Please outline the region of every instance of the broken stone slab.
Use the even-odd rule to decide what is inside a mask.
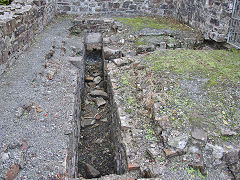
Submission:
[[[233,136],[237,135],[237,133],[229,129],[221,129],[221,135],[224,136]]]
[[[181,135],[173,138],[169,138],[168,143],[168,145],[174,148],[176,148],[182,150],[185,148],[188,142],[189,137],[187,136],[189,135]]]
[[[136,163],[132,163],[130,164],[129,162],[128,167],[128,171],[139,170],[140,169],[140,165]]]
[[[113,49],[106,47],[103,48],[104,54],[104,59],[106,60],[110,60],[120,58],[122,57],[122,51],[118,49],[118,50]]]
[[[95,77],[93,81],[95,85],[96,83],[96,85],[99,84],[102,80],[102,78],[100,76],[96,76],[98,77]]]
[[[85,81],[88,82],[90,82],[94,80],[94,77],[90,76],[86,76],[88,77],[85,77]]]
[[[83,61],[82,57],[67,57],[67,58],[71,64],[78,68],[83,68]]]
[[[222,160],[226,162],[228,166],[229,165],[230,165],[238,163],[240,160],[240,149],[235,149],[233,150],[224,152],[223,155]]]
[[[89,126],[96,124],[95,123],[95,119],[88,119],[82,118],[81,125],[83,128]]]
[[[165,169],[166,171],[166,166],[162,165],[160,165],[157,163],[153,164],[149,166],[150,173],[152,178],[161,177],[163,174],[164,176]]]
[[[128,118],[125,116],[120,116],[121,128],[123,130],[127,130],[131,129],[131,127],[129,123],[129,118]]]
[[[118,58],[113,60],[113,63],[119,67],[127,65],[131,63],[132,62],[134,61],[132,60],[128,57],[121,57],[123,58]]]
[[[141,54],[149,52],[152,52],[156,50],[154,49],[156,49],[154,45],[141,45],[137,47],[136,52],[137,54]]]
[[[168,43],[167,45],[167,49],[174,49],[175,48],[175,44],[171,43]]]
[[[166,42],[160,42],[159,45],[159,49],[167,49],[167,45]]]
[[[188,149],[188,153],[197,154],[201,153],[200,152],[200,149],[196,146],[190,146]]]
[[[207,143],[205,147],[206,152],[207,151],[210,151],[214,158],[217,159],[221,159],[223,156],[223,154],[225,151],[223,147],[217,145],[213,145],[209,143]]]
[[[102,106],[106,104],[106,101],[101,97],[97,98],[96,99],[96,103],[98,107]]]
[[[204,130],[194,127],[196,128],[193,128],[192,134],[192,138],[194,138],[194,139],[202,142],[205,143],[207,142],[207,137],[208,139],[207,134]]]
[[[87,51],[93,51],[94,49],[97,50],[101,50],[102,48],[102,34],[100,33],[88,33],[85,37],[84,41],[85,47]]]
[[[102,90],[94,90],[90,92],[90,95],[94,97],[101,97],[105,99],[108,99],[108,94]]]
[[[85,162],[86,167],[87,177],[90,178],[95,178],[100,177],[100,172],[92,166],[90,164],[86,163]]]
[[[170,148],[166,149],[164,149],[164,152],[167,158],[170,158],[183,155],[184,153],[185,155],[185,151],[179,150],[168,149]]]
[[[160,116],[160,117],[156,115],[155,116],[155,121],[162,129],[166,129],[171,127],[170,121],[169,120],[169,116]]]
[[[156,159],[160,154],[159,150],[157,149],[159,148],[149,148],[146,150],[149,155],[150,155],[152,159]]]

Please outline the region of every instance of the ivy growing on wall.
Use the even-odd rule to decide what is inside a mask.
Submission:
[[[12,4],[10,3],[14,0],[0,0],[0,5],[7,5]]]

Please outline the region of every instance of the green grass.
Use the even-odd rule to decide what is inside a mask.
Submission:
[[[14,0],[0,0],[0,5],[7,5],[12,4],[10,3]]]
[[[229,80],[233,82],[238,82],[240,79],[239,72],[240,74],[240,55],[236,53],[224,50],[210,50],[212,51],[206,50],[170,50],[165,52],[161,51],[157,51],[149,56],[145,56],[145,59],[152,62],[153,68],[156,72],[160,70],[163,71],[171,71],[178,74],[188,74],[188,73],[192,74],[203,75],[209,79],[208,85],[216,85],[220,82],[227,81]]]
[[[116,20],[118,20],[123,23],[123,24],[131,27],[132,31],[135,31],[140,30],[144,28],[159,29],[174,29],[187,30],[191,30],[190,28],[185,25],[180,23],[176,20],[172,18],[162,18],[144,17],[137,17],[133,18],[116,18]]]

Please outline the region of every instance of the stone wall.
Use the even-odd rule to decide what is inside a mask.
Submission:
[[[21,1],[21,2],[14,1],[11,5],[5,6],[0,6],[0,74],[2,74],[6,68],[6,67],[10,66],[19,55],[23,51],[30,45],[34,38],[36,34],[43,30],[44,26],[48,24],[56,14],[56,10],[55,1],[45,1],[35,0],[37,1],[25,2]]]
[[[233,0],[177,0],[176,12],[178,19],[179,19],[193,27],[200,30],[204,35],[205,39],[210,39],[214,40],[218,42],[222,42],[226,41],[227,36],[233,7]]]
[[[199,29],[204,35],[206,39],[212,39],[218,42],[222,42],[226,41],[233,5],[233,0],[147,0],[130,0],[126,1],[122,0],[118,1],[114,0],[94,0],[90,1],[84,0],[79,1],[77,0],[57,0],[57,8],[59,13],[76,14],[94,14],[98,13],[103,14],[128,14],[139,15],[148,14],[160,16],[169,16],[176,17],[180,20],[188,24],[194,28]]]
[[[156,14],[161,16],[168,15],[172,15],[174,12],[174,8],[175,6],[172,0],[148,0],[150,1],[144,0],[110,0],[90,0],[92,1],[84,0],[58,0],[57,3],[58,11],[59,13],[76,14],[93,14],[97,13],[106,14],[134,14],[139,13],[152,14]]]

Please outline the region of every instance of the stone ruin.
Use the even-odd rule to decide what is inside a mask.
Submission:
[[[41,31],[51,20],[56,14],[70,14],[74,15],[87,14],[100,14],[104,15],[119,14],[138,15],[167,16],[174,17],[200,31],[203,35],[205,39],[210,39],[219,42],[226,42],[233,5],[233,1],[229,0],[220,1],[204,0],[196,1],[198,0],[160,0],[140,1],[136,0],[130,1],[114,1],[110,0],[100,1],[89,1],[85,0],[81,1],[65,0],[52,0],[48,1],[36,0],[16,0],[10,5],[0,7],[0,27],[1,25],[0,34],[1,38],[0,45],[1,49],[0,56],[0,73],[2,73],[6,67],[10,66],[14,60],[23,50],[27,48],[34,39],[35,35]]]
[[[161,30],[159,31],[144,31],[140,32],[140,36],[147,37],[151,35],[163,35],[168,38],[175,37],[174,43],[161,39],[161,44],[154,43],[152,39],[148,39],[152,44],[148,46],[139,46],[134,53],[134,55],[154,51],[157,46],[163,49],[187,48],[191,48],[200,41],[207,40],[212,40],[216,42],[226,42],[233,5],[233,1],[227,0],[222,1],[202,0],[157,0],[143,1],[139,0],[125,1],[99,0],[89,1],[83,0],[79,1],[71,0],[52,0],[46,1],[32,0],[21,1],[13,1],[10,6],[0,6],[0,34],[1,38],[0,45],[0,74],[7,70],[19,56],[24,51],[34,42],[36,35],[40,33],[51,21],[56,15],[78,15],[82,16],[95,15],[107,16],[116,15],[134,16],[139,15],[166,17],[173,17],[187,24],[195,30],[185,33],[174,31]],[[137,150],[131,147],[131,138],[128,132],[131,129],[133,136],[139,136],[137,130],[129,125],[127,119],[129,118],[118,105],[119,101],[118,90],[113,86],[117,80],[112,77],[112,73],[118,68],[132,63],[131,59],[122,56],[133,55],[132,52],[114,50],[108,47],[108,39],[102,37],[101,32],[112,30],[117,31],[122,27],[116,22],[110,19],[84,19],[80,18],[75,20],[71,31],[77,33],[85,32],[89,33],[85,38],[85,47],[81,54],[86,61],[88,53],[95,53],[96,50],[100,51],[102,60],[113,60],[113,62],[107,65],[102,61],[103,72],[102,81],[109,81],[104,90],[108,92],[109,100],[111,105],[110,116],[112,120],[110,128],[114,146],[114,164],[117,174],[122,174],[128,171],[136,170],[140,170],[144,178],[158,178],[164,170],[160,168],[158,163],[146,169],[131,162],[132,154],[138,154]],[[162,148],[155,144],[151,144],[147,154],[154,158],[158,155],[158,147],[164,152],[167,158],[178,156],[185,154],[184,148],[185,148],[189,139],[196,145],[206,146],[209,152],[214,154],[214,161],[221,163],[220,159],[226,162],[224,165],[234,174],[235,178],[239,178],[239,159],[234,157],[239,157],[239,151],[233,151],[229,152],[225,151],[220,147],[207,144],[207,137],[206,133],[198,129],[194,129],[191,137],[180,135],[169,140],[168,145],[177,149],[176,151],[169,148]],[[74,91],[74,100],[75,104],[73,108],[73,128],[68,149],[66,167],[69,179],[78,177],[79,155],[78,153],[81,129],[84,125],[83,121],[79,122],[80,116],[82,110],[80,105],[83,101],[82,96],[84,90],[85,66],[83,61],[78,57],[71,57],[69,61],[78,68],[77,72],[78,76],[76,80],[77,87]],[[204,175],[206,175],[206,170],[201,156],[200,160],[191,166],[197,169]],[[90,175],[85,177],[99,177],[99,172],[90,165],[86,164],[88,170]],[[167,143],[164,135],[161,130],[161,137],[163,142]],[[191,152],[199,151],[199,149],[192,146]],[[136,68],[145,68],[135,63]],[[105,179],[113,179],[117,177],[110,176]],[[223,173],[222,178],[229,177]],[[199,34],[200,38],[196,37],[196,31]],[[93,96],[105,97],[102,94]],[[159,128],[165,128],[163,124]],[[125,177],[131,179],[131,175]]]

